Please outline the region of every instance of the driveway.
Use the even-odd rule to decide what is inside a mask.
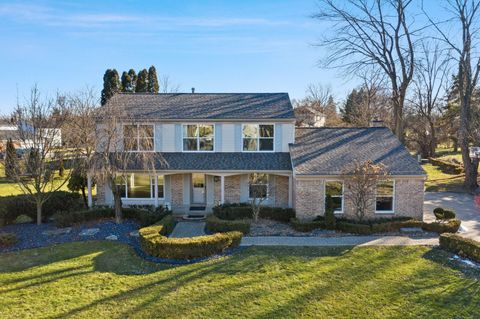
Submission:
[[[425,211],[424,217],[425,221],[430,221],[434,220],[433,209],[436,207],[450,208],[456,211],[457,216],[462,222],[462,226],[461,231],[463,236],[478,240],[480,240],[480,208],[476,207],[474,203],[473,196],[469,194],[461,193],[437,192],[425,192],[424,213]]]

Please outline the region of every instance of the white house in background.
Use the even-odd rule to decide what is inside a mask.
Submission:
[[[119,139],[138,140],[134,149],[124,149],[125,152],[152,152],[156,159],[155,174],[145,171],[133,161],[127,168],[128,178],[119,182],[122,187],[122,202],[126,205],[168,205],[175,213],[210,212],[213,206],[224,203],[250,202],[253,190],[261,190],[266,199],[264,205],[295,208],[297,215],[300,219],[313,219],[316,215],[324,215],[326,195],[331,195],[334,199],[337,214],[349,217],[354,214],[352,205],[344,198],[349,189],[344,189],[342,173],[345,167],[356,160],[372,160],[387,167],[390,179],[379,184],[375,190],[376,202],[369,208],[368,217],[409,216],[420,219],[423,215],[423,201],[425,173],[389,129],[382,127],[360,128],[296,128],[294,111],[287,93],[207,93],[169,94],[119,93],[109,100],[108,107],[120,108],[125,117]],[[107,185],[97,184],[96,204],[113,205],[112,193]],[[261,173],[262,179],[254,182],[251,173]],[[154,143],[141,143],[145,138]],[[137,134],[140,130],[148,136]],[[88,195],[91,201],[91,187]]]

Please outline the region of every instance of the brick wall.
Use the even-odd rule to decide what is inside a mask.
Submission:
[[[241,192],[240,186],[241,182],[241,176],[239,175],[235,175],[233,176],[226,176],[225,179],[225,192],[224,194],[226,203],[238,203],[240,202]]]
[[[171,195],[172,207],[183,207],[183,174],[173,174],[175,175],[171,175]]]
[[[423,217],[424,187],[424,180],[413,180],[400,180],[396,181],[395,188],[396,195],[395,202],[395,210],[396,216],[406,216],[421,220]]]
[[[214,176],[214,204],[216,205],[220,203],[221,199],[221,183],[220,176]]]
[[[276,175],[275,178],[274,194],[275,198],[275,202],[274,206],[279,207],[288,207],[288,203],[289,191],[288,189],[289,185],[289,178],[286,176],[282,176]]]
[[[314,219],[317,215],[323,215],[324,211],[324,179],[294,179],[295,195],[295,206],[296,214],[299,219],[306,220],[310,220]]]

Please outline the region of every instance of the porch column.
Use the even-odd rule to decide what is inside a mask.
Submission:
[[[88,193],[88,207],[91,208],[92,206],[93,201],[92,200],[92,178],[90,174],[87,174],[87,187]]]
[[[154,177],[154,193],[155,191],[154,198],[154,203],[155,207],[158,207],[158,176],[154,176],[153,179]]]
[[[290,208],[294,207],[292,206],[293,196],[293,179],[292,175],[289,175],[288,178],[288,207]]]
[[[220,204],[224,204],[225,193],[224,189],[225,183],[225,176],[221,175],[223,176],[220,176],[221,186],[221,195]]]

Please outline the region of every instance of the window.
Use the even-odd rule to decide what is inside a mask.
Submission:
[[[183,125],[183,151],[214,151],[214,125],[207,125],[189,124],[187,125]]]
[[[343,182],[339,181],[327,181],[325,185],[325,205],[326,203],[326,198],[329,194],[330,195],[333,201],[334,211],[336,213],[343,213]]]
[[[395,189],[394,185],[394,181],[382,181],[377,183],[376,192],[376,212],[381,213],[392,213],[394,209],[394,193]]]
[[[120,189],[120,193],[122,198],[131,199],[151,199],[155,198],[155,178],[157,178],[158,186],[158,190],[157,194],[158,198],[164,198],[164,177],[162,176],[152,177],[148,175],[140,174],[130,174],[125,177],[119,176],[116,180],[116,184]]]
[[[244,124],[242,131],[243,147],[243,151],[274,151],[274,125],[272,124],[264,125],[266,124]]]
[[[154,125],[146,125],[140,124],[138,125],[123,125],[123,133],[124,151],[154,151]]]
[[[249,175],[249,197],[250,199],[257,198],[267,198],[268,196],[268,174],[254,173]]]

